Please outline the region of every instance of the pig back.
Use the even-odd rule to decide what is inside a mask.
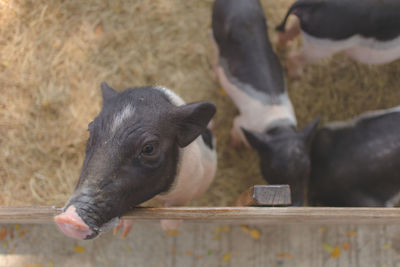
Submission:
[[[351,195],[357,192],[385,201],[397,193],[400,189],[400,180],[398,174],[400,170],[400,112],[390,112],[386,114],[381,112],[377,117],[371,114],[345,123],[334,123],[326,126],[318,131],[312,144],[311,159],[312,163],[310,183],[310,194],[311,202],[333,203],[346,206],[351,204]]]
[[[267,94],[271,96],[279,96],[285,92],[285,84],[283,72],[278,58],[274,52],[268,36],[266,21],[262,7],[257,0],[246,1],[238,0],[216,0],[213,9],[212,21],[213,37],[218,47],[219,63],[223,68],[229,80],[245,91],[248,84],[252,89],[259,93]]]
[[[328,0],[321,3],[323,1],[309,1],[310,5],[305,5],[292,12],[301,19],[301,28],[308,34],[320,38],[326,38],[334,40],[341,40],[349,38],[355,35],[360,35],[367,38],[373,38],[377,40],[384,41],[392,40],[400,35],[400,16],[398,15],[400,11],[400,1],[394,0],[365,0],[361,1],[347,0]]]

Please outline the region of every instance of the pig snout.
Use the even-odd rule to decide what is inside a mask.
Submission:
[[[73,238],[82,240],[86,239],[90,239],[96,237],[98,233],[90,228],[81,218],[77,213],[75,208],[72,204],[64,212],[60,214],[55,217],[55,221],[60,230],[66,235]]]

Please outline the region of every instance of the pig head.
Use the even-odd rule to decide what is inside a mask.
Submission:
[[[317,118],[298,133],[293,126],[279,126],[262,133],[242,129],[246,138],[249,143],[258,153],[260,160],[260,166],[263,177],[270,184],[289,184],[291,188],[292,205],[297,206],[303,206],[306,199],[306,190],[311,170],[310,153],[311,142],[320,118]]]
[[[86,147],[86,155],[78,182],[72,195],[64,208],[64,212],[55,218],[56,222],[61,230],[67,235],[79,239],[90,239],[114,226],[120,216],[131,210],[137,205],[169,190],[176,177],[180,160],[180,149],[187,146],[206,130],[207,125],[217,110],[211,102],[199,102],[178,106],[174,104],[169,95],[158,87],[131,88],[119,93],[102,82],[103,105],[100,113],[88,126],[90,134]]]

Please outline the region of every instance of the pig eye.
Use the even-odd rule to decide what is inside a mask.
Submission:
[[[154,151],[154,146],[151,144],[146,144],[142,149],[142,153],[146,155],[152,155],[152,154]]]

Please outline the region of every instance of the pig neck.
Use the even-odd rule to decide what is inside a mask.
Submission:
[[[281,121],[277,121],[274,125],[272,125],[265,130],[264,129],[264,133],[268,134],[269,136],[274,137],[284,136],[296,134],[296,126],[287,122],[288,121],[282,120]]]
[[[179,159],[177,163],[177,172],[174,181],[169,190],[152,198],[164,206],[183,205],[199,196],[207,190],[213,179],[216,169],[217,156],[215,149],[211,149],[205,144],[201,136],[200,135],[197,139],[187,146],[179,149]],[[161,87],[155,87],[159,90],[166,94],[172,104],[180,106],[185,104],[184,100],[167,88]],[[212,146],[215,148],[215,144]]]
[[[206,191],[210,185],[214,177],[217,159],[215,150],[211,150],[206,146],[201,137],[200,137],[186,147],[180,150],[179,162],[176,176],[173,183],[167,192],[157,195],[154,199],[164,206],[168,206],[183,205],[192,200],[198,197]]]

